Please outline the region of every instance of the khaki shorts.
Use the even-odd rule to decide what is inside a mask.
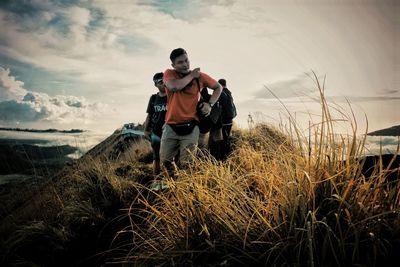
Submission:
[[[175,156],[179,153],[179,159],[180,163],[184,163],[189,161],[191,157],[191,153],[194,153],[196,149],[199,137],[199,127],[195,126],[191,134],[182,136],[176,134],[173,130],[168,124],[164,124],[162,136],[161,140],[160,155],[161,162],[172,162]]]

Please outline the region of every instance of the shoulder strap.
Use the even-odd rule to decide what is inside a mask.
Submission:
[[[195,80],[198,86],[199,92],[201,92],[200,83],[199,82],[199,78],[195,78]]]
[[[201,89],[200,85],[199,78],[195,78],[194,80],[196,81],[200,95],[200,97],[199,101],[202,101],[200,102],[204,101],[204,99],[202,95],[201,94]]]

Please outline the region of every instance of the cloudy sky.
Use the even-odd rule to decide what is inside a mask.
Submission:
[[[236,121],[242,127],[246,127],[249,114],[256,120],[276,124],[286,119],[285,108],[301,123],[308,126],[308,121],[317,122],[319,112],[318,91],[313,78],[312,70],[321,81],[325,80],[325,93],[334,109],[339,107],[348,110],[348,101],[355,113],[360,128],[365,127],[365,115],[368,119],[369,131],[400,124],[400,40],[399,1],[379,0],[292,0],[147,0],[1,0],[0,8],[0,126],[67,129],[78,128],[110,132],[128,122],[143,122],[149,96],[156,91],[152,81],[153,74],[170,67],[169,54],[172,49],[183,46],[187,51],[193,68],[198,67],[216,79],[225,78],[233,92],[239,114]],[[338,112],[335,118],[342,119]]]

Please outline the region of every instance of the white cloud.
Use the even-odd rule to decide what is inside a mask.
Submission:
[[[160,10],[157,11],[157,5],[144,5],[137,1],[127,1],[120,3],[109,1],[93,1],[91,7],[72,7],[60,11],[56,5],[52,10],[40,11],[51,17],[60,17],[69,18],[66,25],[51,25],[43,26],[40,31],[23,32],[19,27],[26,18],[18,15],[10,16],[2,15],[2,23],[7,31],[0,34],[0,39],[9,41],[8,45],[0,46],[0,53],[11,55],[18,60],[52,71],[70,73],[76,78],[86,82],[99,83],[117,87],[126,87],[132,85],[132,73],[136,73],[136,80],[147,81],[155,71],[169,67],[168,55],[171,50],[182,44],[190,46],[201,45],[198,41],[203,40],[206,44],[216,37],[215,31],[207,37],[209,23],[213,21],[212,17],[220,15],[214,11],[212,5],[207,6],[207,10],[201,12],[197,9],[195,19],[198,31],[191,30],[192,25],[180,19],[177,19]],[[95,20],[94,10],[101,10],[103,15],[99,22],[100,26],[88,27],[88,23]],[[29,25],[44,25],[41,15],[29,17]],[[222,8],[221,10],[229,20],[223,23],[227,25],[236,20],[228,16]],[[187,49],[194,55],[197,50]],[[69,30],[66,33],[62,31],[63,27]],[[181,10],[185,14],[191,14],[186,10]],[[198,1],[197,6],[205,6]],[[228,1],[221,1],[224,6]],[[100,73],[95,76],[93,72]],[[195,7],[188,10],[196,10]]]
[[[319,91],[312,73],[305,73],[285,79],[273,82],[263,85],[265,87],[254,93],[254,97],[259,98],[268,99],[272,99],[297,98],[306,96],[311,97],[319,95]],[[319,77],[320,82],[323,82],[324,77]]]
[[[69,8],[68,8],[66,12],[65,13],[66,17],[71,21],[73,25],[86,26],[87,26],[90,20],[90,12],[88,9],[79,7],[77,6],[73,6]]]
[[[39,32],[24,32],[19,30],[17,26],[23,18],[18,16],[12,19],[2,19],[3,23],[7,29],[7,33],[0,33],[0,39],[9,39],[10,45],[0,46],[0,53],[10,55],[20,61],[54,72],[61,73],[79,81],[92,84],[107,91],[113,89],[117,99],[120,88],[132,88],[132,92],[142,92],[142,97],[148,97],[146,88],[151,87],[150,76],[171,66],[168,57],[172,49],[181,46],[187,48],[194,66],[198,65],[217,79],[223,76],[240,87],[249,82],[255,85],[256,79],[245,81],[239,76],[229,75],[237,70],[239,66],[237,62],[243,62],[239,65],[250,65],[251,59],[245,52],[264,49],[262,42],[257,42],[256,34],[260,35],[270,31],[263,27],[257,26],[259,22],[265,25],[270,23],[266,14],[254,7],[243,11],[244,4],[231,1],[222,1],[204,4],[200,1],[193,1],[190,8],[174,10],[167,6],[153,3],[143,5],[143,1],[126,1],[117,3],[110,1],[92,1],[90,6],[69,8],[61,11],[55,7],[45,10],[46,14],[52,14],[53,18],[61,15],[68,18],[67,33],[62,32],[59,25],[48,26]],[[252,68],[262,69],[267,65],[260,59],[252,63]],[[96,24],[95,10],[100,10],[101,15],[97,26],[88,27],[88,23]],[[252,44],[247,48],[237,43],[238,37]],[[226,45],[240,48],[233,57],[231,49],[226,49]],[[246,93],[241,90],[237,92],[238,96]],[[262,74],[253,73],[261,80]],[[35,24],[44,24],[39,19]],[[170,11],[175,12],[176,16],[171,16]]]
[[[105,113],[108,107],[100,103],[91,103],[82,97],[59,95],[52,97],[45,93],[33,92],[27,90],[22,87],[24,83],[15,79],[15,77],[10,75],[10,69],[4,69],[0,67],[0,96],[9,96],[1,98],[4,100],[0,102],[0,121],[7,122],[50,122],[60,124],[83,123],[93,123],[95,118]]]
[[[19,99],[24,96],[27,92],[23,87],[24,83],[15,79],[15,77],[11,76],[10,75],[10,71],[11,70],[0,67],[0,100],[4,100]]]

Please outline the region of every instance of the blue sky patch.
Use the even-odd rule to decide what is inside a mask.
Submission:
[[[49,20],[48,26],[56,28],[57,32],[61,34],[68,34],[69,30],[70,23],[69,19],[64,16],[60,14],[57,14],[50,22]]]
[[[155,49],[156,48],[156,44],[154,43],[149,39],[143,36],[138,35],[132,36],[134,35],[127,36],[129,35],[125,35],[118,38],[117,42],[123,45],[123,49],[125,53],[129,54],[142,53],[151,49]]]
[[[90,8],[91,18],[88,25],[86,29],[88,32],[92,32],[96,30],[97,28],[104,27],[105,25],[105,13],[101,9],[95,8]]]
[[[62,94],[69,92],[75,88],[79,88],[82,87],[82,82],[72,79],[72,77],[53,72],[49,72],[37,67],[19,62],[13,59],[0,54],[1,67],[10,69],[10,75],[15,77],[15,79],[24,82],[23,88],[29,91],[38,92],[42,92],[47,94],[51,96]],[[88,93],[83,90],[80,94],[83,92]]]
[[[10,0],[4,0],[0,2],[0,8],[16,14],[23,15],[34,15],[38,12],[42,11],[43,7],[35,5],[28,1]]]

